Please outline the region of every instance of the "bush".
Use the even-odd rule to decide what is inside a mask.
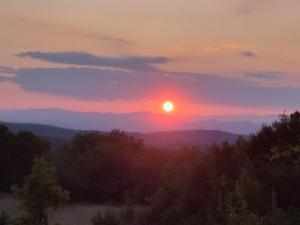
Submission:
[[[31,174],[24,178],[24,182],[21,186],[17,186],[13,187],[13,191],[21,201],[26,213],[22,216],[29,222],[25,224],[36,225],[48,225],[48,210],[51,209],[55,210],[62,205],[65,204],[68,199],[68,192],[64,191],[58,184],[55,174],[56,170],[50,163],[43,158],[39,159],[36,159]]]

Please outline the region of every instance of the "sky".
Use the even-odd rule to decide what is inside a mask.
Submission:
[[[176,114],[204,115],[253,114],[275,114],[298,109],[300,104],[300,44],[299,13],[300,1],[296,0],[126,0],[119,1],[115,0],[0,0],[0,109],[55,108],[79,111],[112,112],[118,113],[142,111],[161,112],[161,105],[165,100],[174,101]]]

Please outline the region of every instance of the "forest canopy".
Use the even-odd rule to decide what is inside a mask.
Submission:
[[[138,220],[139,224],[170,225],[192,224],[235,225],[247,224],[252,225],[258,224],[275,225],[300,225],[300,113],[296,112],[290,115],[281,115],[278,120],[269,126],[263,126],[260,131],[246,138],[241,138],[234,144],[224,143],[220,145],[213,145],[205,149],[198,146],[174,151],[146,147],[141,140],[128,136],[123,132],[114,130],[109,133],[89,132],[82,132],[77,134],[71,143],[56,151],[50,150],[49,144],[29,132],[12,133],[4,126],[0,126],[0,188],[2,192],[9,191],[11,185],[21,183],[24,176],[29,174],[35,158],[43,157],[57,168],[56,176],[59,185],[70,193],[70,201],[77,202],[85,202],[119,204],[139,204],[147,206]]]

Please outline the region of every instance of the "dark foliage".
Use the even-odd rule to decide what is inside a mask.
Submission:
[[[114,203],[119,202],[123,202],[129,198],[133,198],[142,201],[155,190],[157,183],[156,178],[161,166],[163,157],[160,160],[153,150],[152,154],[146,152],[142,141],[125,135],[125,133],[115,130],[109,133],[90,132],[77,134],[71,145],[63,147],[60,157],[60,178],[65,188],[71,192],[71,196],[73,200],[97,202],[109,202]]]
[[[25,211],[21,216],[12,219],[11,222],[16,225],[23,225],[27,224],[34,225],[48,225],[48,219],[49,209],[56,210],[60,206],[64,204],[69,198],[68,193],[61,188],[57,183],[57,179],[55,174],[56,170],[48,161],[43,158],[39,158],[41,159],[36,159],[33,166],[30,174],[24,178],[23,184],[19,186],[14,186],[13,189],[14,194],[19,198]]]
[[[11,133],[6,126],[0,125],[0,187],[0,191],[9,191],[11,185],[14,184],[20,183],[23,177],[29,173],[32,166],[33,161],[35,157],[39,157],[47,153],[49,149],[49,144],[34,135],[30,132],[25,131],[21,131],[16,134]]]
[[[170,225],[193,224],[232,225],[253,225],[257,224],[276,225],[286,224],[295,225],[299,223],[300,201],[300,138],[300,113],[296,112],[289,116],[284,115],[271,126],[265,126],[248,140],[241,139],[234,145],[225,144],[220,147],[215,146],[205,151],[193,149],[181,151],[164,169],[165,176],[160,186],[152,198],[150,208],[146,212],[141,222],[145,224]]]
[[[300,113],[296,112],[290,115],[283,115],[270,126],[265,126],[257,133],[246,139],[239,139],[235,144],[225,143],[204,149],[195,147],[174,151],[166,151],[158,149],[150,149],[144,146],[143,142],[116,130],[109,133],[90,132],[77,134],[71,144],[65,146],[59,151],[54,151],[51,158],[58,168],[59,182],[65,189],[70,190],[71,201],[92,202],[102,203],[106,202],[123,204],[127,202],[146,204],[145,210],[139,213],[138,219],[129,211],[124,214],[126,219],[120,219],[109,213],[105,214],[100,214],[93,220],[93,224],[117,224],[121,223],[132,224],[149,225],[276,225],[296,225],[300,223]],[[26,132],[13,135],[4,127],[0,127],[0,141],[1,165],[2,188],[18,180],[25,172],[11,169],[17,165],[18,169],[30,167],[33,157],[47,151],[47,146],[31,134]],[[14,157],[20,154],[20,159]]]

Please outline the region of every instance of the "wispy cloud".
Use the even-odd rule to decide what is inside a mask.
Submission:
[[[281,79],[281,77],[282,77],[280,72],[277,72],[264,71],[260,72],[245,72],[243,75],[247,77],[261,79]]]
[[[208,46],[203,48],[202,50],[207,53],[217,53],[224,50],[239,50],[240,48],[240,44],[236,43],[226,43],[222,44]]]
[[[109,36],[94,34],[85,34],[84,36],[88,38],[92,38],[101,40],[102,41],[112,42],[118,44],[124,44],[129,45],[127,44],[132,44],[132,42],[126,39],[117,37]]]
[[[143,57],[139,56],[121,57],[113,57],[99,56],[86,53],[82,52],[47,52],[29,51],[27,52],[22,52],[17,54],[17,56],[22,57],[28,57],[39,60],[61,64],[66,64],[86,66],[90,66],[109,67],[129,70],[136,71],[156,71],[159,70],[152,65],[154,65],[167,63],[171,59],[164,57]]]
[[[71,36],[82,37],[88,39],[92,39],[97,40],[103,42],[107,44],[112,44],[118,46],[130,46],[135,43],[122,37],[117,35],[107,34],[93,31],[89,32],[80,29],[76,29],[73,27],[66,26],[58,23],[55,23],[45,22],[41,20],[30,19],[22,17],[18,17],[16,18],[8,18],[10,19],[5,18],[6,21],[20,25],[21,25],[30,29],[34,28],[35,29],[39,29],[43,32],[48,32],[51,34],[56,33],[59,35],[63,34],[67,34]]]
[[[2,80],[6,78],[6,77],[10,77],[14,75],[16,72],[16,70],[12,68],[4,66],[0,66],[0,80],[2,77]]]
[[[244,51],[240,52],[240,54],[241,56],[250,58],[257,57],[257,54],[251,51]]]
[[[209,53],[215,53],[221,51],[221,48],[217,46],[210,46],[203,48],[203,51]]]

